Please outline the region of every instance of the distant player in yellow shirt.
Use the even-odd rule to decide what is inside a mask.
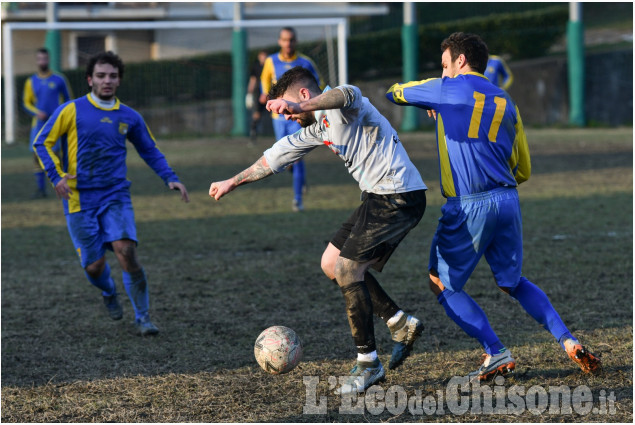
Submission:
[[[513,81],[513,74],[505,62],[501,57],[494,55],[490,55],[487,64],[484,74],[488,79],[491,82],[504,90],[508,90]]]
[[[33,74],[26,80],[23,91],[23,106],[27,113],[33,117],[29,143],[30,149],[33,153],[33,141],[50,116],[59,105],[71,99],[71,93],[68,82],[63,75],[52,72],[49,68],[49,51],[45,48],[39,48],[36,54],[37,73]],[[36,191],[32,198],[46,197],[45,180],[45,174],[34,154],[35,164]],[[59,152],[60,146],[59,140],[53,149]]]
[[[280,52],[270,55],[265,61],[261,76],[262,94],[259,102],[264,105],[267,100],[267,94],[271,88],[284,73],[297,65],[310,70],[321,88],[325,87],[314,63],[309,57],[296,52],[297,37],[295,29],[288,27],[280,29],[278,43],[281,48]],[[306,183],[304,161],[300,160],[293,165],[293,187],[294,191],[293,210],[300,211],[304,210],[303,201],[303,193]],[[277,140],[301,130],[301,126],[293,120],[285,120],[284,116],[272,112],[274,134]]]

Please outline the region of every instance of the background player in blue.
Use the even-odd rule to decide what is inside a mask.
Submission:
[[[430,288],[437,296],[447,315],[469,335],[477,339],[486,351],[481,367],[469,375],[474,379],[486,380],[498,373],[507,373],[515,369],[515,360],[493,331],[483,310],[462,288],[484,254],[499,288],[516,299],[529,314],[552,334],[571,358],[586,372],[598,370],[601,362],[573,337],[553,307],[545,293],[521,274],[523,256],[521,215],[516,186],[529,178],[531,169],[528,147],[518,108],[506,92],[489,82],[483,74],[488,58],[487,46],[477,35],[454,33],[441,43],[443,77],[392,85],[386,96],[389,100],[400,105],[413,105],[435,112],[442,195],[447,198],[431,247],[429,267]]]
[[[503,59],[504,58],[494,55],[489,55],[488,61],[484,75],[494,84],[504,90],[508,90],[513,81],[513,74]]]
[[[49,68],[49,51],[45,48],[39,48],[36,53],[36,61],[38,72],[30,76],[25,82],[23,90],[23,107],[33,118],[29,141],[29,148],[33,153],[33,143],[37,134],[41,129],[46,121],[59,105],[70,100],[71,94],[68,82],[63,75],[52,72]],[[45,174],[34,153],[36,188],[33,198],[46,197]],[[54,147],[55,152],[59,150],[59,142]]]
[[[323,87],[317,68],[312,60],[306,56],[296,52],[297,39],[295,29],[288,27],[280,29],[278,43],[281,48],[280,52],[270,55],[265,61],[261,76],[262,94],[260,100],[262,104],[266,103],[269,90],[285,72],[296,66],[300,66],[310,70],[321,88]],[[304,210],[303,201],[303,192],[306,187],[305,166],[303,160],[300,160],[293,165],[293,183],[294,197],[292,207],[295,212]],[[272,113],[273,125],[276,141],[301,129],[300,125],[292,120],[285,120],[283,115]]]
[[[115,94],[124,72],[124,65],[120,58],[112,52],[103,52],[92,57],[87,66],[86,74],[91,93],[60,106],[47,122],[34,143],[35,151],[55,188],[57,195],[62,199],[69,232],[87,277],[91,284],[102,290],[104,302],[112,319],[120,320],[123,313],[105,255],[106,248],[113,251],[123,270],[123,282],[135,312],[135,326],[141,335],[158,334],[158,328],[150,321],[148,284],[144,270],[138,261],[136,249],[137,242],[136,229],[129,189],[131,183],[126,178],[126,139],[132,143],[140,155],[170,189],[179,190],[183,201],[189,202],[188,192],[156,146],[155,140],[143,119],[137,112],[121,103]],[[67,136],[62,142],[61,153],[58,157],[51,148],[62,134]]]

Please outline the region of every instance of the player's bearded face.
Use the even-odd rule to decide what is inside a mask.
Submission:
[[[92,93],[99,98],[103,100],[111,100],[115,95],[116,90],[120,83],[119,72],[118,68],[106,63],[96,64],[93,70],[92,76],[88,78],[88,83],[91,88]]]
[[[286,30],[282,30],[280,34],[278,42],[281,50],[285,56],[292,56],[295,52],[295,48],[297,41],[295,37],[294,33]]]
[[[41,52],[36,54],[36,61],[38,68],[41,72],[45,72],[48,71],[49,67],[49,58],[48,54],[42,53]]]
[[[293,119],[301,125],[302,128],[307,127],[315,123],[316,121],[315,117],[313,113],[314,112],[304,112],[300,114],[293,115],[292,118]]]

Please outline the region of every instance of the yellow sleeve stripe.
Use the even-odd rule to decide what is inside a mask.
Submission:
[[[503,61],[501,62],[504,68],[508,75],[508,78],[504,84],[502,88],[505,90],[506,90],[510,87],[513,82],[513,74],[507,64]]]
[[[263,93],[267,94],[271,88],[273,84],[275,79],[274,66],[271,57],[267,57],[263,66],[263,69],[261,73],[261,84]]]
[[[394,84],[388,89],[387,93],[392,93],[393,100],[398,104],[408,104],[407,100],[405,99],[404,92],[405,89],[423,84],[428,81],[429,81],[435,78],[430,78],[432,79],[427,79],[419,81],[412,81],[407,83],[401,84],[397,84],[399,83]]]
[[[516,105],[517,122],[515,127],[516,135],[509,163],[512,170],[516,169],[515,176],[514,176],[518,184],[527,181],[531,175],[531,164],[528,144],[521,117],[517,106]]]
[[[75,102],[72,102],[62,111],[59,118],[56,123],[60,123],[61,127],[63,127],[67,135],[68,155],[68,174],[77,176],[77,167],[78,139],[76,121],[76,107]],[[80,201],[80,196],[79,192],[76,188],[79,175],[78,178],[72,179],[67,181],[68,185],[72,192],[68,201],[68,207],[69,213],[77,212],[81,210]]]
[[[40,111],[35,106],[36,99],[35,94],[33,90],[31,78],[28,78],[25,83],[23,94],[23,103],[25,108],[35,115]]]
[[[73,175],[77,175],[77,151],[78,144],[77,131],[75,123],[76,117],[76,112],[75,103],[70,103],[61,111],[58,117],[53,124],[49,133],[44,142],[44,146],[50,159],[54,164],[58,174],[62,177],[68,174]],[[67,139],[68,172],[63,171],[60,159],[53,151],[53,147],[58,139],[66,133]],[[71,179],[67,181],[72,193],[68,201],[69,213],[80,211],[79,193],[76,189],[77,183],[77,179]],[[44,165],[38,155],[38,160],[44,169]]]
[[[441,186],[443,191],[443,195],[447,197],[452,197],[456,196],[456,192],[453,179],[451,165],[448,152],[443,120],[441,115],[437,114],[438,151],[440,161],[441,181]]]

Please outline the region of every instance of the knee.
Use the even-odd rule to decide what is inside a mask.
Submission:
[[[338,257],[335,264],[334,273],[335,277],[340,285],[343,285],[359,281],[363,281],[365,272],[368,268],[368,264],[363,264],[342,257]]]
[[[137,261],[136,248],[134,241],[128,241],[121,243],[113,244],[113,249],[116,255],[125,271],[132,272],[140,268],[140,267]]]
[[[498,289],[504,293],[511,296],[511,292],[513,288],[498,286]]]
[[[335,262],[333,268],[333,275],[340,285],[351,282],[351,271],[350,269],[342,257],[338,257]]]
[[[437,272],[433,270],[431,270],[429,274],[429,287],[432,292],[437,296],[442,293],[445,288],[438,276]]]
[[[519,287],[521,291],[525,288],[530,285],[533,285],[529,280],[522,276],[521,276],[519,280],[515,285],[511,286],[499,286],[499,289],[503,292],[509,295],[514,298],[516,298],[516,293]]]
[[[337,259],[337,257],[330,255],[328,251],[325,251],[322,256],[321,261],[321,268],[325,275],[331,280],[335,279],[335,266]]]
[[[105,257],[103,257],[98,260],[86,266],[85,269],[86,273],[90,276],[94,278],[98,278],[102,274],[105,267]]]

